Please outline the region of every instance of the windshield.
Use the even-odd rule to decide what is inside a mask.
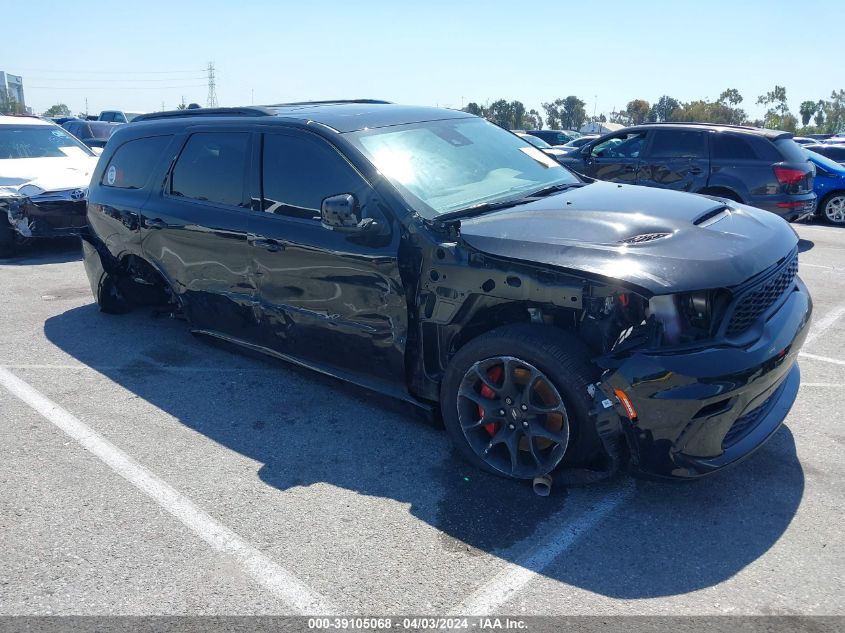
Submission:
[[[0,159],[20,159],[54,157],[95,156],[89,149],[61,128],[52,126],[42,125],[7,126],[3,124],[0,128]]]
[[[140,116],[144,113],[138,112],[124,112],[125,117],[127,122],[131,122],[132,121],[139,116]]]
[[[396,187],[414,209],[424,217],[431,219],[440,214],[455,212],[485,203],[496,203],[518,198],[545,187],[580,182],[571,172],[524,140],[483,119],[467,118],[434,121],[359,131],[347,134],[349,139]]]

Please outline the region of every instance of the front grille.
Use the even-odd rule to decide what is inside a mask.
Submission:
[[[732,446],[738,442],[754,429],[768,412],[770,405],[779,393],[781,389],[779,388],[759,406],[735,420],[722,442],[722,450],[726,449]]]
[[[793,283],[798,270],[798,258],[796,253],[788,264],[781,268],[779,272],[745,293],[737,302],[726,330],[727,336],[738,336],[744,332],[767,310],[774,304],[777,300]]]

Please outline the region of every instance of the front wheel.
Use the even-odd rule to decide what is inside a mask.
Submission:
[[[516,479],[530,479],[548,473],[563,462],[573,465],[584,465],[593,459],[601,446],[589,416],[591,402],[586,387],[598,378],[598,369],[588,361],[588,353],[579,341],[567,333],[544,326],[521,324],[501,327],[470,341],[456,353],[447,370],[441,388],[441,407],[445,426],[457,448],[469,462],[486,471]]]
[[[845,225],[845,192],[834,192],[826,197],[822,202],[820,206],[820,215],[828,222],[835,225]]]

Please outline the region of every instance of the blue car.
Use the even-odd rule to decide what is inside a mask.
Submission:
[[[816,215],[835,225],[845,225],[845,167],[825,156],[804,149],[808,159],[816,167],[816,174],[814,182],[814,191],[819,199]]]

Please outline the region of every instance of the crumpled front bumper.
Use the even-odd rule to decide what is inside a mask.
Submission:
[[[29,198],[25,196],[0,196],[0,222],[8,221],[14,231],[24,238],[77,236],[87,224],[85,199],[75,200]]]
[[[797,356],[807,335],[813,303],[802,281],[796,277],[796,285],[783,304],[762,326],[762,333],[757,341],[744,347],[717,346],[686,353],[638,353],[630,357],[600,383],[600,388],[622,419],[621,424],[630,452],[630,470],[651,476],[675,478],[691,478],[703,476],[744,459],[768,440],[781,426],[797,395],[800,379]],[[625,393],[637,415],[630,420],[620,399],[614,395],[617,389]]]

